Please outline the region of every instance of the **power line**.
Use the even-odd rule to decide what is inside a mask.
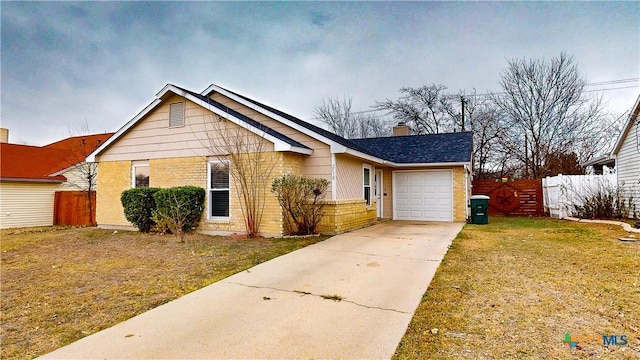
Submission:
[[[621,79],[606,81],[587,83],[586,86],[594,86],[607,85],[623,83],[632,82],[639,82],[640,78],[628,78],[626,79]]]
[[[636,82],[640,82],[640,78],[627,78],[623,79],[619,79],[588,83],[584,85],[588,86],[597,86],[621,84]],[[377,118],[382,118],[393,114],[393,112],[383,109],[371,109],[367,110],[362,110],[350,113],[353,115],[380,112],[387,112],[384,114],[374,116]],[[583,92],[591,92],[608,91],[640,87],[640,85],[632,85],[630,86],[626,86],[609,88],[584,90]],[[464,97],[472,97],[495,96],[503,96],[508,94],[505,92],[496,92],[494,93],[470,94],[461,95]],[[453,97],[457,98],[461,96],[460,94],[449,94],[445,97]],[[240,106],[238,107],[229,107],[227,108],[238,111],[244,108]],[[305,121],[314,120],[319,120],[322,118],[317,116]]]
[[[613,90],[624,89],[640,87],[640,85],[635,85],[631,86],[621,87],[611,88],[601,89],[585,90],[582,92],[591,92],[606,91]]]
[[[640,85],[633,85],[631,86],[609,88],[597,89],[583,90],[583,92],[587,92],[608,91],[613,90],[624,89],[640,87]],[[472,94],[466,95],[462,96],[469,97],[493,96],[496,96],[494,95],[503,96],[508,94],[505,92],[496,92],[494,93]],[[456,98],[460,95],[445,95],[448,97],[456,97]]]
[[[588,93],[595,92],[616,90],[634,88],[640,87],[640,85],[631,85],[631,86],[597,89],[583,90],[583,92]],[[508,94],[505,92],[498,92],[494,93],[472,94],[467,95],[463,95],[463,97],[469,97],[494,96],[503,96]],[[363,110],[355,112],[351,112],[352,115],[359,114],[363,114],[377,112],[386,111],[386,109],[372,109],[368,110]],[[387,112],[386,114],[380,115],[375,117],[379,118],[393,114],[393,112]],[[631,80],[640,80],[638,77],[634,79],[622,79],[626,82],[631,82]],[[461,95],[444,95],[447,97],[458,97]],[[320,120],[322,117],[314,117],[310,120]],[[605,83],[613,84],[619,80],[615,80]],[[601,84],[599,83],[591,83],[591,85]]]

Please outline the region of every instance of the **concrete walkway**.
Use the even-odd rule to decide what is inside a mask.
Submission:
[[[391,357],[404,333],[420,300],[450,244],[462,227],[463,223],[427,223],[390,221],[353,232],[336,236],[325,241],[282,256],[225,279],[43,356],[47,359],[180,358],[204,359],[223,358],[330,358],[387,359]],[[330,295],[338,295],[343,301],[322,298]]]
[[[613,225],[617,225],[620,226],[626,231],[632,233],[640,233],[640,229],[634,228],[629,224],[625,222],[608,220],[596,220],[582,219],[571,217],[565,217],[562,219],[567,220],[579,222],[594,223],[596,223]]]

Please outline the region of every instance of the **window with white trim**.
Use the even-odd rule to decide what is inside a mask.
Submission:
[[[230,198],[230,185],[229,162],[227,161],[209,161],[208,188],[209,194],[208,209],[208,218],[229,218]]]
[[[132,165],[132,188],[145,187],[149,187],[150,173],[148,164],[140,164],[136,165]]]
[[[371,205],[371,176],[372,170],[370,165],[364,164],[363,165],[363,196],[366,201],[366,205],[369,206]]]
[[[169,113],[169,127],[179,127],[184,126],[185,116],[185,102],[178,102],[176,103],[171,103]]]

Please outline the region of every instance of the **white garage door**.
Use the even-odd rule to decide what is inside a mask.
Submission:
[[[441,170],[437,171],[398,171],[393,173],[394,177],[394,188],[393,192],[394,208],[393,219],[402,220],[443,221],[452,221],[453,215],[453,200],[452,171],[448,170]]]

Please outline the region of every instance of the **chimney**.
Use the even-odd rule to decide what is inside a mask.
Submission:
[[[410,131],[408,126],[403,122],[399,122],[396,126],[393,127],[393,136],[406,136],[410,135]]]
[[[6,128],[0,128],[0,143],[8,143],[9,130]]]

